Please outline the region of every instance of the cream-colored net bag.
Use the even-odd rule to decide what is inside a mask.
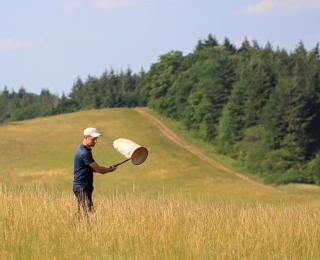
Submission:
[[[118,138],[120,139],[115,140],[113,144],[114,148],[128,159],[122,162],[115,165],[115,166],[119,166],[121,164],[129,160],[135,165],[138,165],[143,163],[146,159],[148,155],[148,150],[144,147],[141,146],[130,140],[122,138]]]

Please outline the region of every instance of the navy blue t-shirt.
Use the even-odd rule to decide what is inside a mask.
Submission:
[[[92,185],[93,183],[93,169],[88,165],[90,164],[94,162],[95,162],[92,155],[91,148],[87,148],[84,144],[80,144],[75,154],[74,161],[74,180],[73,185]]]

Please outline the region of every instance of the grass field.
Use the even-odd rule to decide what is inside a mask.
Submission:
[[[318,187],[309,185],[265,186],[238,177],[234,174],[217,169],[163,136],[151,121],[141,116],[136,109],[122,108],[85,111],[75,113],[0,125],[1,138],[0,144],[4,151],[0,159],[0,204],[2,209],[0,215],[0,259],[320,259],[320,245],[318,241],[320,214],[320,195]],[[126,159],[112,147],[112,142],[118,138],[128,138],[149,149],[149,157],[143,164],[136,166],[129,162],[119,166],[115,172],[105,175],[95,174],[94,202],[97,214],[84,221],[75,221],[76,201],[72,192],[73,158],[77,146],[81,143],[83,129],[90,126],[96,127],[102,134],[93,150],[94,157],[99,164],[108,166]],[[207,155],[234,168],[231,161],[215,154],[213,148],[194,139],[175,122],[162,119],[164,123],[190,143],[197,146]],[[145,109],[149,113],[155,112]]]
[[[150,196],[135,190],[128,190],[122,194],[112,191],[105,194],[98,193],[95,197],[96,213],[78,221],[74,216],[74,199],[70,192],[58,190],[52,187],[31,184],[20,187],[0,186],[0,205],[2,209],[0,215],[0,259],[209,259],[319,259],[320,255],[319,233],[320,209],[310,205],[285,202],[281,204],[243,203],[236,201],[213,200],[204,196],[194,201],[183,194]]]

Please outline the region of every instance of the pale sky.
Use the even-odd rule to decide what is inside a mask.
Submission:
[[[78,76],[85,81],[89,75],[100,77],[105,70],[125,71],[130,67],[133,73],[139,73],[142,67],[147,72],[151,65],[158,61],[159,56],[172,51],[182,51],[184,56],[194,51],[198,39],[205,40],[211,33],[221,44],[226,36],[234,45],[239,46],[245,37],[257,40],[262,48],[269,41],[274,48],[279,47],[292,52],[301,40],[309,51],[320,42],[320,0],[169,0],[57,0],[53,1],[41,0],[0,0],[0,92],[6,87],[17,92],[23,86],[28,92],[39,94],[42,89],[49,89],[51,93],[61,96],[62,92],[68,95]]]

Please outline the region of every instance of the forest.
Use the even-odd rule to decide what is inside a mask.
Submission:
[[[269,41],[263,48],[254,39],[251,43],[246,38],[240,47],[235,47],[226,37],[221,43],[210,33],[206,39],[198,41],[193,52],[185,55],[180,51],[171,51],[162,55],[146,72],[142,70],[138,73],[134,73],[129,69],[116,73],[113,69],[106,71],[99,77],[89,76],[84,80],[78,77],[68,95],[57,96],[44,88],[39,95],[29,93],[22,87],[16,92],[5,87],[0,93],[0,123],[73,112],[81,110],[120,107],[150,107],[163,116],[181,122],[186,130],[190,131],[195,137],[210,143],[217,152],[231,157],[245,170],[260,177],[267,183],[272,184],[303,183],[320,185],[320,52],[318,43],[312,50],[307,50],[301,41],[291,53],[278,47],[274,48]]]

